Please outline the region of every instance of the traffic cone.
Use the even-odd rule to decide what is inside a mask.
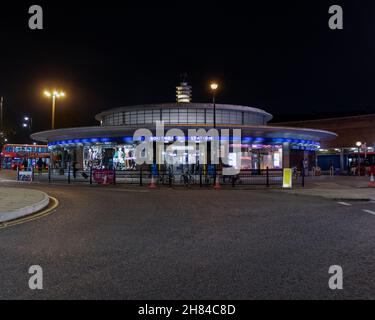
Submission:
[[[150,189],[155,189],[156,187],[156,185],[154,175],[152,175],[151,180],[151,182],[149,186]]]
[[[369,185],[367,186],[371,187],[375,187],[375,181],[373,173],[371,173],[370,182],[369,180]]]
[[[220,180],[219,182],[219,177],[220,176],[216,175],[214,187],[214,189],[218,190],[221,189]]]

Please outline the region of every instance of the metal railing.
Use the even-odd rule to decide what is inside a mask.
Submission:
[[[79,183],[92,185],[97,184],[107,185],[110,184],[121,184],[147,186],[152,183],[156,185],[173,187],[174,186],[187,186],[208,187],[214,185],[217,173],[221,185],[234,187],[241,186],[249,186],[282,187],[283,183],[283,169],[242,170],[238,175],[228,176],[223,176],[221,171],[208,173],[203,171],[191,173],[187,172],[177,172],[142,170],[143,169],[122,171],[116,170],[98,170],[94,169],[84,170],[76,170],[69,166],[64,169],[49,169],[48,173],[44,172],[41,173],[34,169],[33,176],[34,181],[54,182]],[[293,174],[293,185],[305,187],[305,176],[303,170],[300,172],[295,171]]]

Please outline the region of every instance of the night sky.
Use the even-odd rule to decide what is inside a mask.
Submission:
[[[66,90],[67,99],[57,101],[57,127],[95,125],[94,115],[106,109],[126,105],[175,101],[175,87],[179,81],[181,73],[186,72],[193,87],[193,102],[210,102],[209,82],[215,78],[221,86],[217,102],[247,105],[262,108],[274,115],[276,121],[303,119],[369,113],[375,113],[375,1],[338,1],[252,1],[234,2],[204,1],[205,6],[188,1],[177,1],[173,4],[160,1],[148,3],[137,1],[127,4],[123,1],[58,1],[20,2],[12,7],[0,6],[0,94],[5,97],[6,125],[17,131],[13,141],[25,140],[26,134],[21,127],[23,114],[32,115],[34,122],[33,131],[50,129],[50,101],[41,95],[46,87]],[[334,4],[342,5],[344,12],[344,31],[333,31],[328,28],[328,7]],[[44,11],[44,30],[31,31],[28,27],[28,9],[31,4],[40,4]]]

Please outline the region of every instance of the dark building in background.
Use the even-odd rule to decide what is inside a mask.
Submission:
[[[302,121],[286,122],[274,124],[278,126],[308,128],[331,131],[337,133],[337,137],[330,140],[321,141],[321,147],[317,153],[317,161],[322,170],[328,170],[331,162],[332,161],[336,170],[346,172],[350,170],[350,166],[359,158],[363,161],[367,160],[371,166],[375,165],[375,114],[364,115],[348,117],[342,117],[323,119]]]

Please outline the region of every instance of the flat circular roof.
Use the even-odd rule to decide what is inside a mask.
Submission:
[[[294,139],[316,141],[318,142],[333,139],[337,137],[335,133],[327,131],[321,130],[302,128],[262,126],[222,125],[216,127],[219,129],[242,129],[242,137],[246,138],[247,137],[271,139],[281,139],[292,140]],[[81,139],[104,138],[120,137],[129,136],[133,136],[134,131],[138,129],[138,127],[124,126],[96,126],[94,127],[86,127],[59,129],[40,132],[32,134],[31,137],[33,140],[50,143],[51,142],[71,140]],[[183,130],[192,129],[199,129],[201,128],[207,130],[212,129],[212,125],[181,125],[177,126],[173,125],[164,125],[165,133],[172,128],[178,128]],[[153,132],[155,132],[155,125],[146,125],[145,128],[149,129]]]
[[[164,103],[160,104],[150,104],[130,106],[126,106],[107,110],[103,112],[96,115],[95,120],[102,121],[105,116],[116,113],[121,112],[140,110],[168,109],[188,108],[189,109],[209,109],[213,107],[213,103]],[[265,117],[266,122],[270,121],[273,117],[271,114],[261,109],[247,106],[234,105],[224,104],[216,104],[216,109],[225,110],[230,110],[243,111],[257,113]]]

